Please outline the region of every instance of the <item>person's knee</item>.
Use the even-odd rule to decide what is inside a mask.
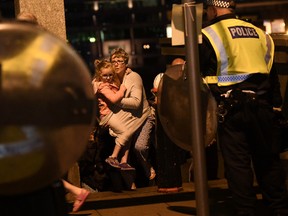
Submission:
[[[149,146],[145,144],[146,145],[142,144],[140,145],[135,145],[134,147],[134,151],[139,152],[144,152],[148,150],[149,150]]]

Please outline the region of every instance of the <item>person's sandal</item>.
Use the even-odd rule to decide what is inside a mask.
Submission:
[[[122,163],[120,164],[119,165],[120,169],[125,171],[126,170],[134,170],[136,169],[127,163]]]
[[[120,168],[119,164],[120,166],[120,164],[117,159],[118,158],[115,158],[110,156],[104,161],[107,163],[111,166],[115,168]]]
[[[73,206],[73,210],[71,211],[76,212],[81,208],[81,207],[86,200],[88,196],[91,193],[88,190],[84,189],[82,189],[80,194],[76,196]]]

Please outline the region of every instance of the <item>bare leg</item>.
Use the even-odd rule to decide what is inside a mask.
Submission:
[[[64,187],[68,192],[73,194],[75,196],[79,195],[81,193],[82,189],[82,188],[75,186],[68,182],[64,180],[62,180]]]
[[[120,145],[115,144],[115,145],[112,155],[109,157],[117,158],[122,148]]]
[[[119,163],[127,163],[129,154],[129,149],[125,149],[124,153],[121,159],[121,162]]]

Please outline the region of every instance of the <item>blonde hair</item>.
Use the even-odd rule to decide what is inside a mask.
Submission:
[[[96,59],[94,62],[95,69],[95,73],[93,78],[97,79],[95,80],[97,81],[101,81],[101,77],[102,69],[109,68],[113,71],[113,83],[114,83],[118,86],[120,86],[120,82],[118,78],[115,74],[115,73],[112,63],[107,59],[101,59],[103,60]]]

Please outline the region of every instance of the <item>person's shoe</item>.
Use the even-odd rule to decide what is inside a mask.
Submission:
[[[119,165],[120,169],[125,171],[126,170],[135,170],[135,168],[131,166],[127,163],[120,163]]]
[[[84,189],[82,189],[80,194],[75,197],[75,200],[73,206],[73,210],[71,211],[76,212],[81,208],[82,204],[83,205],[87,198],[90,193],[88,190]]]
[[[116,160],[118,159],[110,156],[104,161],[107,163],[111,166],[116,168],[120,168],[120,164],[118,160]]]
[[[153,167],[151,167],[150,170],[150,175],[149,180],[153,180],[156,176],[156,173]]]
[[[158,188],[157,192],[158,191],[160,193],[176,193],[181,191],[184,189],[181,187],[173,187],[171,188]]]

